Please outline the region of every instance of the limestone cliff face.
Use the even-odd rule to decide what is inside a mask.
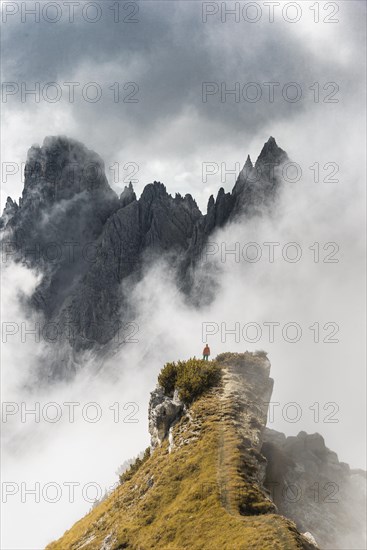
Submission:
[[[168,437],[173,426],[181,417],[185,410],[184,404],[180,399],[176,390],[173,397],[165,396],[163,389],[159,386],[151,393],[148,413],[149,425],[149,432],[151,436],[151,447],[154,449],[161,444]]]
[[[270,377],[270,363],[265,354],[223,354],[218,358],[223,367],[223,392],[221,396],[221,404],[226,422],[221,428],[222,452],[221,460],[226,461],[225,443],[228,438],[228,432],[225,425],[229,423],[237,437],[240,462],[240,474],[243,481],[246,485],[251,484],[261,490],[268,503],[268,509],[276,512],[276,508],[271,502],[263,485],[265,477],[266,460],[261,453],[263,434],[266,425],[268,408],[273,388],[273,381]],[[240,506],[240,512],[246,514],[250,510],[244,501]],[[226,470],[220,468],[220,475],[226,480],[223,474]]]

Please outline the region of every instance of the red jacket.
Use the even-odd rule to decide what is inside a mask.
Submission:
[[[204,350],[203,351],[203,355],[210,355],[210,350],[209,346],[205,346]]]

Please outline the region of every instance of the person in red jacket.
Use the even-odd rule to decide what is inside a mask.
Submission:
[[[203,360],[208,360],[210,355],[210,349],[208,345],[209,344],[206,344],[203,350]]]

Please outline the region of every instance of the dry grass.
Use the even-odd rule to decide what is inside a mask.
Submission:
[[[293,524],[281,516],[269,512],[269,502],[258,488],[241,476],[239,443],[234,427],[228,419],[228,412],[223,409],[220,398],[221,388],[212,389],[194,403],[190,408],[191,420],[184,416],[173,430],[176,447],[169,455],[167,441],[141,464],[137,471],[103,502],[77,523],[59,540],[50,544],[46,550],[100,550],[106,536],[111,535],[111,550],[131,549],[136,550],[160,549],[165,550],[293,550],[305,547]],[[245,507],[250,515],[241,515]]]

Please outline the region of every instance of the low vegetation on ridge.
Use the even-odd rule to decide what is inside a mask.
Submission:
[[[149,449],[122,475],[121,484],[104,501],[78,522],[58,540],[48,545],[46,550],[124,550],[214,550],[303,550],[308,549],[292,522],[273,512],[271,503],[252,480],[243,475],[243,461],[242,442],[235,424],[237,411],[232,400],[224,397],[222,379],[222,368],[219,362],[190,359],[173,363],[167,363],[159,375],[159,382],[167,394],[172,394],[177,387],[186,403],[190,403],[188,414],[184,414],[172,427],[173,447],[167,439],[151,453]]]
[[[166,395],[171,396],[176,388],[180,398],[185,404],[190,404],[208,390],[213,387],[218,385],[221,379],[221,367],[216,361],[207,361],[194,358],[191,358],[186,361],[182,361],[167,363],[161,371],[158,377],[158,382],[163,388]]]

